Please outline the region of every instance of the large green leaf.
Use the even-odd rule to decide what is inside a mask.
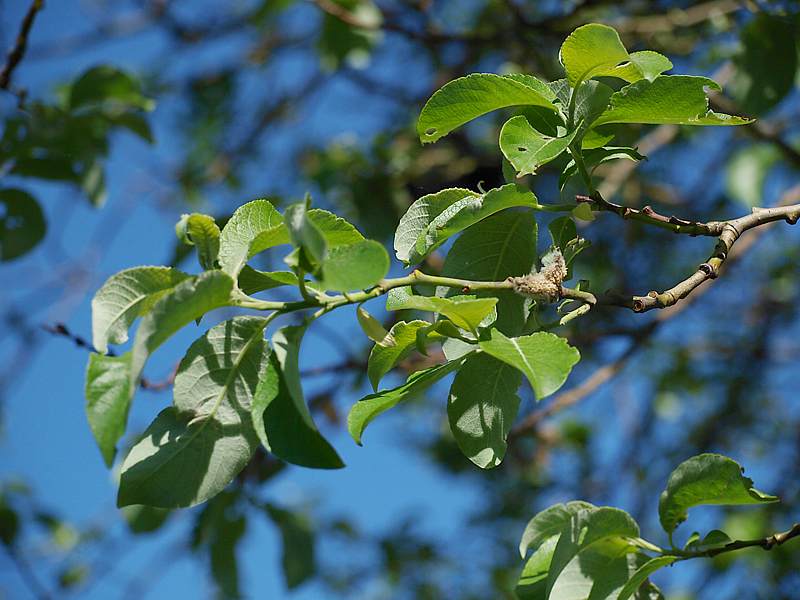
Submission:
[[[577,129],[563,137],[552,137],[546,136],[533,128],[524,116],[519,115],[508,120],[501,129],[499,142],[501,150],[520,176],[528,174],[535,174],[539,167],[553,160],[565,152],[577,133]]]
[[[552,94],[544,83],[531,76],[503,76],[492,74],[473,74],[451,81],[434,93],[422,109],[417,126],[417,131],[423,143],[434,142],[458,127],[482,115],[504,107],[529,105],[542,107],[555,111]]]
[[[581,501],[573,501],[563,504],[553,505],[536,514],[527,524],[522,536],[519,547],[520,555],[524,558],[531,549],[535,550],[548,539],[559,534],[567,525],[572,517],[581,510],[593,508],[591,504]]]
[[[250,411],[259,377],[268,357],[263,334],[267,322],[265,318],[244,316],[232,319],[215,326],[191,345],[178,368],[174,389],[174,408],[163,411],[126,458],[122,467],[118,502],[120,506],[139,504],[169,508],[192,506],[208,499],[223,490],[248,462],[258,442],[250,418]]]
[[[0,245],[0,261],[7,261],[26,254],[42,240],[45,234],[46,226],[44,215],[38,202],[26,192],[12,188],[0,189]]]
[[[261,376],[252,406],[252,419],[257,434],[266,449],[287,462],[313,468],[340,468],[345,465],[334,449],[318,430],[303,397],[298,363],[300,343],[306,326],[287,326],[277,331],[272,338],[273,352]]]
[[[130,372],[130,353],[117,357],[91,353],[87,369],[85,394],[87,418],[94,437],[107,466],[111,467],[116,451],[116,444],[125,432],[130,402],[132,396]]]
[[[577,28],[567,37],[561,47],[559,58],[565,69],[569,83],[572,87],[597,75],[604,74],[623,62],[629,61],[630,56],[622,43],[616,30],[605,25],[592,23]]]
[[[675,556],[660,556],[649,560],[637,569],[616,597],[615,600],[627,600],[633,597],[648,577],[663,567],[669,566],[679,558]]]
[[[222,230],[220,238],[219,261],[221,269],[233,277],[237,276],[250,257],[271,247],[289,242],[288,232],[283,224],[283,217],[275,208],[271,202],[265,199],[260,199],[246,203],[235,211]]]
[[[413,373],[403,385],[393,389],[381,391],[366,397],[353,405],[348,416],[348,430],[352,438],[360,445],[364,429],[377,416],[404,401],[410,400],[416,397],[436,382],[463,365],[465,359],[462,358]]]
[[[561,387],[566,380],[573,367],[581,359],[578,350],[570,346],[565,339],[547,332],[539,332],[523,337],[509,338],[496,329],[492,329],[490,339],[479,342],[481,349],[498,359],[522,371],[529,380],[538,400],[550,395]]]
[[[394,324],[389,332],[393,343],[386,345],[376,344],[372,349],[369,356],[367,370],[369,379],[376,392],[381,379],[397,364],[413,352],[416,347],[418,331],[431,327],[429,321],[415,320],[409,322],[401,321]]]
[[[176,235],[183,242],[189,245],[193,245],[197,248],[199,262],[203,269],[207,270],[216,268],[217,261],[220,245],[220,230],[212,216],[196,213],[183,215],[176,225]]]
[[[456,296],[449,298],[423,296],[415,295],[410,287],[393,288],[387,296],[386,309],[390,311],[401,310],[419,310],[437,313],[448,318],[459,327],[475,332],[489,316],[495,313],[495,306],[499,300],[495,297],[479,298],[472,296]]]
[[[146,266],[131,268],[118,272],[107,280],[95,295],[92,301],[92,320],[93,344],[98,353],[106,354],[109,343],[122,344],[128,340],[128,330],[136,318],[148,312],[158,299],[189,276],[176,269],[165,267],[153,267]]]
[[[537,222],[531,212],[505,211],[492,216],[472,226],[462,233],[449,250],[442,271],[443,276],[480,281],[501,281],[510,276],[520,276],[530,273],[536,263]],[[496,292],[476,292],[477,297],[494,297],[498,298],[496,327],[508,335],[518,335],[522,330],[526,319],[525,298],[509,290]],[[461,291],[448,288],[445,294],[455,294]]]
[[[245,265],[239,274],[238,279],[238,284],[241,291],[248,295],[282,286],[298,286],[298,279],[296,274],[290,271],[261,271]],[[313,282],[306,281],[307,286]]]
[[[591,547],[602,555],[612,554],[618,556],[625,553],[628,546],[627,538],[636,538],[640,535],[638,525],[628,513],[619,509],[610,507],[594,507],[581,510],[574,514],[562,532],[554,551],[548,574],[547,583],[548,597],[553,598],[587,598],[588,594],[576,595],[569,594],[566,588],[572,587],[574,594],[576,588],[590,591],[595,583],[592,576],[586,577],[579,564],[572,572],[566,573],[567,577],[561,578],[562,573],[578,555]],[[554,595],[554,588],[558,585],[558,593]],[[620,583],[621,588],[627,578]]]
[[[522,381],[522,374],[513,367],[485,354],[477,354],[468,358],[456,375],[451,386],[447,410],[451,430],[460,449],[477,466],[485,469],[497,466],[504,458],[507,446],[506,439],[519,409],[520,399],[516,392]]]
[[[388,253],[381,243],[371,240],[364,240],[352,244],[337,246],[328,250],[321,267],[322,275],[320,287],[329,290],[344,292],[361,289],[368,288],[376,284],[388,274],[390,263]]]
[[[394,248],[398,259],[408,264],[414,261],[416,243],[418,238],[427,228],[432,221],[446,209],[453,204],[465,198],[476,198],[481,195],[466,189],[456,188],[442,190],[433,194],[426,195],[415,201],[401,218],[397,227],[394,239]]]
[[[282,540],[282,565],[285,582],[288,589],[294,589],[314,575],[316,570],[314,551],[314,533],[308,518],[303,514],[268,505],[266,509],[268,515],[278,527]]]
[[[593,126],[611,123],[678,124],[685,125],[740,125],[749,123],[753,120],[747,118],[716,113],[709,110],[705,87],[717,91],[721,89],[717,83],[706,77],[675,75],[673,76],[661,76],[652,81],[644,79],[623,88],[611,96],[609,109],[594,122]]]
[[[614,599],[635,571],[639,563],[644,555],[633,552],[631,547],[621,538],[611,538],[593,544],[584,549],[571,559],[558,575],[549,592],[548,600],[585,600]],[[557,542],[550,570],[552,571],[558,558],[559,546]],[[563,534],[559,542],[564,538]]]
[[[776,502],[779,498],[764,493],[754,488],[752,480],[743,476],[743,468],[730,458],[717,454],[706,453],[690,458],[679,465],[671,474],[659,501],[659,517],[663,528],[671,536],[676,527],[687,518],[689,508],[699,505],[743,505]]]
[[[491,190],[479,197],[469,197],[458,201],[448,207],[433,219],[417,239],[410,262],[418,262],[454,235],[490,216],[505,209],[515,207],[525,207],[538,209],[540,206],[536,197],[530,190],[514,184],[507,185]]]

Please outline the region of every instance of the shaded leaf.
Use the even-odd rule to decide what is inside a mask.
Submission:
[[[533,214],[528,211],[523,212],[505,211],[492,216],[472,226],[462,233],[449,250],[441,274],[449,277],[480,281],[501,281],[510,276],[521,276],[531,272],[536,262],[537,224]],[[525,298],[510,290],[476,292],[477,297],[498,297],[496,327],[508,335],[518,335],[522,330],[526,319]],[[457,294],[459,290],[447,289],[444,294]]]
[[[314,532],[307,517],[297,512],[282,509],[269,504],[266,508],[267,513],[280,530],[282,541],[282,564],[285,583],[288,589],[294,589],[316,574],[316,566],[314,549],[315,539]]]
[[[673,471],[659,500],[659,517],[663,528],[671,536],[676,527],[688,517],[688,508],[699,505],[741,505],[777,502],[779,498],[764,493],[754,488],[752,480],[742,475],[743,468],[730,458],[717,454],[701,454],[685,461]]]
[[[123,270],[110,277],[97,292],[92,300],[92,342],[98,353],[106,354],[109,343],[122,344],[128,340],[128,331],[136,318],[147,313],[164,294],[189,277],[179,270],[167,267],[152,267],[144,266]]]
[[[300,342],[305,331],[305,326],[288,326],[276,331],[272,338],[273,351],[261,374],[252,407],[252,419],[257,434],[266,449],[287,462],[313,468],[342,468],[344,464],[334,449],[318,430],[303,397],[298,363]]]
[[[472,296],[456,296],[449,298],[423,296],[415,295],[409,286],[391,289],[387,297],[386,309],[390,311],[411,309],[437,313],[449,319],[459,327],[474,332],[491,315],[495,313],[495,306],[499,300],[495,297],[479,298]]]
[[[390,348],[396,346],[396,341],[393,335],[383,327],[381,323],[360,305],[357,307],[357,320],[362,329],[367,337],[376,343],[376,346],[381,347]]]
[[[429,321],[415,320],[409,322],[401,321],[393,325],[389,334],[394,343],[389,345],[383,344],[376,344],[372,349],[369,356],[367,370],[369,379],[374,390],[377,390],[381,379],[396,365],[413,352],[416,347],[417,337],[417,332],[430,326]]]
[[[675,562],[679,558],[674,556],[660,556],[649,560],[636,570],[622,589],[617,596],[615,600],[627,600],[635,594],[645,582],[648,577],[663,567],[668,566]]]
[[[559,534],[566,526],[572,517],[581,510],[593,508],[591,504],[581,501],[573,501],[563,504],[553,505],[538,513],[528,522],[522,536],[519,547],[520,555],[524,558],[531,549],[535,550],[548,539]]]
[[[522,375],[518,370],[486,354],[478,354],[468,357],[454,378],[450,391],[447,409],[450,427],[457,444],[463,453],[480,468],[491,468],[500,464],[506,452],[506,439],[519,409],[520,399],[516,392],[522,381]]]
[[[118,505],[140,504],[170,508],[192,506],[208,499],[223,490],[248,462],[257,444],[257,439],[250,420],[250,411],[259,376],[267,359],[266,344],[262,334],[268,320],[258,317],[237,317],[214,327],[190,346],[177,371],[174,389],[174,408],[163,411],[122,463]]]
[[[367,396],[353,405],[348,415],[348,431],[356,443],[360,445],[364,429],[375,417],[392,408],[401,402],[413,399],[436,382],[463,365],[465,359],[459,359],[413,373],[404,384],[394,389],[386,390]]]
[[[781,158],[781,152],[772,144],[758,144],[743,148],[732,155],[726,166],[726,190],[729,196],[750,208],[762,206],[765,181],[770,170]]]
[[[86,400],[85,408],[90,428],[107,466],[112,465],[116,452],[116,444],[125,433],[130,403],[133,394],[131,376],[131,353],[116,357],[90,353],[86,377],[85,396]]]
[[[31,250],[44,238],[46,227],[44,215],[38,202],[29,194],[19,189],[7,188],[0,190],[0,262],[18,258]]]

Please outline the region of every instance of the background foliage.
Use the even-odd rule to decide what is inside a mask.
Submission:
[[[519,534],[530,515],[551,504],[576,498],[623,507],[636,517],[649,540],[660,534],[653,490],[663,489],[669,471],[690,455],[713,450],[734,457],[760,485],[785,501],[753,510],[693,509],[692,527],[723,522],[728,533],[747,538],[786,528],[796,517],[799,418],[792,385],[797,357],[797,233],[778,227],[741,250],[724,275],[687,307],[643,316],[605,309],[567,330],[583,357],[564,393],[537,408],[527,387],[521,399],[528,429],[510,441],[508,458],[497,470],[481,472],[462,457],[443,420],[444,385],[371,427],[369,448],[354,447],[341,421],[352,400],[367,393],[366,356],[369,349],[351,312],[312,327],[300,364],[316,419],[349,466],[326,476],[289,467],[264,453],[231,489],[204,506],[174,514],[151,509],[118,511],[112,507],[116,482],[109,481],[84,421],[81,382],[86,355],[69,344],[88,345],[88,299],[109,274],[137,263],[182,265],[192,249],[170,237],[178,213],[212,212],[220,225],[246,200],[268,196],[284,207],[310,189],[318,205],[343,213],[368,236],[388,242],[399,218],[414,199],[445,187],[494,188],[504,183],[496,144],[502,115],[483,119],[425,148],[416,140],[415,117],[432,91],[454,77],[477,71],[535,73],[549,80],[561,76],[556,52],[567,32],[588,21],[612,24],[632,51],[648,47],[671,57],[679,73],[716,76],[727,92],[712,99],[715,110],[760,117],[755,126],[722,131],[617,126],[618,136],[650,159],[599,168],[605,198],[704,220],[727,218],[797,194],[797,19],[792,2],[480,2],[272,1],[180,6],[157,0],[141,3],[50,3],[35,17],[27,52],[2,95],[2,201],[3,356],[0,383],[3,404],[2,525],[8,593],[106,598],[205,589],[205,577],[222,596],[319,597],[504,597],[522,566],[515,552]],[[663,289],[695,267],[709,252],[702,239],[691,240],[603,215],[581,233],[594,244],[575,275],[621,290]],[[798,585],[797,556],[790,545],[765,553],[757,549],[667,570],[655,578],[671,598],[790,598]],[[145,372],[153,403],[132,414],[132,429],[143,428],[170,397],[160,393],[186,346],[203,328],[166,345]],[[28,3],[3,4],[4,45],[12,47]],[[558,165],[549,165],[533,181],[538,197],[556,200]],[[426,268],[448,269],[434,253]],[[396,313],[378,314],[389,326]]]

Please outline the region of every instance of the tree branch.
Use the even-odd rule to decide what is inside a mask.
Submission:
[[[0,89],[9,89],[11,78],[15,69],[19,64],[24,56],[27,46],[29,34],[36,16],[44,7],[44,0],[33,0],[22,22],[15,44],[8,54],[6,61],[0,73]]]
[[[792,539],[800,536],[800,523],[795,523],[789,530],[771,535],[762,538],[749,540],[738,540],[727,543],[723,546],[701,551],[685,551],[677,550],[665,551],[663,555],[669,555],[678,556],[684,559],[703,557],[710,558],[722,554],[747,548],[759,547],[765,550],[770,550],[787,542]]]

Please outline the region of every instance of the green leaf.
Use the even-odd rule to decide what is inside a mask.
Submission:
[[[388,253],[381,243],[371,240],[364,240],[353,244],[340,246],[329,249],[322,264],[321,287],[327,290],[344,292],[372,287],[385,277],[388,272],[390,266]]]
[[[523,533],[519,547],[520,555],[524,558],[531,549],[535,550],[548,539],[559,534],[569,523],[572,516],[585,509],[595,508],[591,504],[581,501],[573,501],[563,504],[553,505],[535,515],[528,523]]]
[[[523,337],[509,338],[496,329],[492,329],[490,339],[479,342],[480,348],[492,356],[522,371],[529,380],[538,400],[550,395],[560,388],[566,380],[573,367],[581,359],[578,350],[570,346],[565,339],[546,332],[539,332]]]
[[[433,94],[422,109],[417,126],[417,131],[423,143],[434,142],[460,126],[480,116],[501,108],[526,105],[539,106],[555,111],[556,107],[552,104],[553,96],[545,84],[531,76],[503,76],[492,74],[473,74],[451,81]]]
[[[38,202],[29,194],[19,189],[6,188],[0,190],[0,262],[17,258],[27,253],[33,248],[44,238],[46,227],[44,215]]]
[[[679,558],[675,556],[660,556],[649,560],[637,569],[619,593],[615,600],[627,600],[634,596],[648,577],[663,567],[669,566]]]
[[[559,58],[565,69],[569,83],[572,87],[595,76],[604,74],[621,63],[630,60],[630,56],[621,41],[618,34],[613,28],[601,24],[591,23],[575,29],[566,39],[561,47]]]
[[[647,51],[632,52],[629,57],[630,63],[620,65],[609,71],[601,74],[620,78],[632,83],[644,79],[652,81],[665,72],[673,68],[672,62],[665,56],[657,52],[647,50]]]
[[[795,85],[795,76],[798,64],[798,55],[796,26],[789,17],[773,15],[759,11],[741,30],[740,38],[742,46],[741,53],[734,58],[736,73],[731,82],[731,90],[742,109],[750,114],[763,115],[773,108],[790,93]]]
[[[410,400],[416,397],[436,382],[463,365],[464,358],[412,373],[404,384],[394,389],[386,390],[367,396],[353,405],[348,416],[348,430],[351,436],[357,444],[361,445],[361,438],[366,427],[375,417],[392,408],[401,402]]]
[[[386,309],[390,311],[411,309],[437,313],[449,319],[459,327],[473,332],[477,330],[484,320],[495,312],[495,306],[499,300],[495,297],[485,298],[476,298],[472,296],[457,296],[449,298],[434,297],[414,295],[410,287],[402,287],[391,290],[387,296]]]
[[[359,324],[367,337],[376,343],[376,346],[381,347],[390,348],[396,346],[396,341],[393,335],[383,327],[381,323],[360,305],[357,307],[357,319]]]
[[[132,350],[131,373],[133,388],[138,381],[147,358],[163,343],[184,326],[196,320],[213,309],[228,305],[234,283],[230,276],[218,270],[212,270],[183,281],[159,299],[143,319],[136,334]]]
[[[481,195],[470,194],[460,198],[450,197],[452,202],[434,215],[427,212],[421,215],[416,210],[413,226],[409,227],[401,220],[395,239],[395,248],[399,259],[407,263],[417,263],[455,234],[506,208],[519,207],[528,207],[536,209],[540,207],[535,195],[528,190],[515,184],[508,184]],[[415,231],[420,231],[414,244],[405,251],[409,234]],[[413,204],[406,216],[415,209]],[[403,241],[398,245],[398,238]]]
[[[95,160],[85,168],[84,172],[80,175],[80,185],[90,202],[92,206],[98,208],[103,206],[107,198],[107,192],[105,174],[102,164],[99,160]]]
[[[239,274],[238,279],[238,285],[242,292],[248,295],[282,286],[298,286],[298,279],[295,273],[288,271],[270,271],[272,272],[261,271],[245,265]],[[315,286],[314,282],[307,281],[306,286],[311,287]]]
[[[201,267],[206,270],[215,269],[220,247],[220,230],[212,216],[198,213],[182,215],[175,228],[178,239],[187,244],[196,246]]]
[[[106,356],[91,352],[87,369],[85,393],[87,418],[94,438],[108,467],[112,465],[116,451],[116,444],[125,433],[130,403],[133,394],[131,378],[131,354],[127,353],[118,357]]]
[[[391,345],[381,344],[376,344],[372,349],[369,356],[367,370],[369,379],[376,392],[381,379],[397,364],[411,354],[416,347],[417,333],[421,330],[432,326],[428,321],[415,320],[409,322],[401,321],[394,324],[389,332],[389,337],[395,342]]]
[[[744,505],[777,502],[779,498],[764,493],[754,488],[752,480],[742,475],[743,468],[730,458],[717,454],[707,454],[699,455],[686,460],[673,471],[668,480],[666,488],[662,493],[659,502],[659,516],[662,527],[671,536],[676,527],[687,518],[689,508],[699,505]]]
[[[570,560],[560,573],[550,589],[549,596],[550,600],[570,600],[607,599],[615,598],[635,571],[636,567],[644,555],[634,553],[624,539],[612,537],[595,543],[584,549]],[[558,543],[551,564],[551,573],[558,556]],[[559,540],[563,540],[565,533]]]
[[[780,161],[781,153],[776,146],[770,143],[764,143],[746,147],[736,152],[729,160],[726,167],[726,190],[729,196],[750,208],[762,206],[764,186],[768,174],[774,165]]]
[[[558,533],[545,539],[526,563],[521,574],[515,589],[516,599],[521,600],[547,600],[547,577],[555,548],[559,538]]]
[[[128,331],[135,319],[147,313],[160,298],[178,284],[187,279],[188,275],[176,269],[165,267],[145,267],[132,268],[121,271],[109,278],[97,292],[92,301],[92,320],[93,344],[97,352],[105,355],[109,343],[122,344],[128,340]]]
[[[315,575],[316,569],[314,546],[314,533],[308,518],[300,513],[279,508],[269,504],[266,508],[267,513],[280,530],[282,541],[282,564],[285,583],[288,589],[294,589]]]
[[[566,136],[556,138],[543,135],[533,128],[524,116],[520,115],[507,120],[500,132],[500,148],[504,155],[515,168],[519,177],[528,174],[535,174],[539,167],[553,160],[566,151],[576,134],[576,129]]]
[[[287,264],[294,267],[299,266],[309,272],[317,272],[327,252],[327,244],[321,230],[307,217],[307,202],[289,205],[284,212],[284,220],[292,243],[300,253],[298,261],[287,259]]]
[[[523,212],[507,211],[492,216],[472,226],[462,233],[449,250],[442,269],[442,276],[480,281],[501,281],[511,276],[521,276],[531,272],[536,262],[537,224],[533,214],[528,211]],[[525,298],[510,290],[493,292],[477,292],[478,297],[498,297],[496,327],[508,335],[516,335],[522,331],[526,319]],[[447,289],[446,294],[456,294],[458,290]]]
[[[610,545],[611,555],[619,556],[627,552],[628,543],[625,538],[635,538],[639,536],[639,527],[629,514],[622,510],[610,507],[593,507],[581,510],[574,514],[560,536],[554,552],[547,579],[548,598],[582,598],[587,596],[581,595],[565,596],[563,590],[567,587],[592,589],[594,582],[592,577],[584,578],[582,569],[565,573],[565,577],[561,578],[562,573],[575,558],[591,547],[603,555],[604,545]],[[555,586],[559,586],[559,593],[554,593]],[[620,583],[621,588],[627,578]]]
[[[265,199],[259,199],[245,204],[237,209],[225,225],[220,236],[219,262],[221,269],[233,277],[237,276],[250,257],[271,247],[290,242],[288,232],[283,224],[283,218],[271,202]]]
[[[107,109],[121,111],[128,108],[135,108],[150,111],[155,107],[154,101],[142,95],[140,83],[126,72],[107,65],[102,65],[90,69],[81,75],[72,85],[69,92],[69,104],[72,109],[90,106],[102,105]]]
[[[675,75],[673,76],[661,76],[652,81],[642,80],[623,88],[611,96],[609,109],[594,122],[593,126],[611,123],[673,124],[690,125],[740,125],[750,123],[752,119],[716,113],[708,109],[708,101],[704,87],[717,91],[721,89],[717,83],[706,77]]]
[[[724,532],[720,530],[712,530],[701,540],[697,531],[693,534],[684,546],[684,550],[693,551],[704,551],[709,549],[726,545],[732,541],[730,537]]]
[[[311,209],[306,212],[307,219],[323,234],[328,250],[338,247],[357,243],[364,240],[363,235],[350,223],[344,219],[322,209]]]
[[[308,467],[327,469],[341,468],[345,465],[334,449],[318,430],[303,397],[298,363],[300,342],[305,331],[305,326],[287,326],[277,331],[272,337],[273,349],[270,359],[261,375],[252,408],[253,425],[264,447],[284,461]]]
[[[250,410],[260,374],[267,360],[267,354],[263,331],[268,321],[259,317],[237,317],[214,327],[190,346],[177,371],[174,389],[174,408],[163,411],[122,463],[118,505],[142,504],[166,508],[176,508],[196,505],[214,496],[224,489],[249,461],[258,442],[250,418]]]
[[[613,160],[622,159],[626,159],[635,161],[646,160],[645,156],[640,154],[636,148],[626,147],[603,147],[584,150],[583,155],[585,164],[590,174],[593,174],[597,167]],[[560,175],[559,180],[559,189],[563,190],[567,184],[570,178],[578,174],[577,164],[572,159],[566,166]]]
[[[514,368],[486,354],[478,354],[469,357],[456,375],[450,389],[447,411],[451,430],[460,449],[478,467],[485,469],[497,466],[504,458],[507,446],[506,439],[519,409],[520,399],[516,392],[522,381],[522,374]]]
[[[397,258],[407,264],[411,263],[415,255],[415,248],[417,240],[433,220],[451,205],[465,198],[477,198],[481,195],[466,189],[456,188],[440,190],[436,193],[423,196],[414,202],[401,218],[397,227],[394,239],[394,247]]]

